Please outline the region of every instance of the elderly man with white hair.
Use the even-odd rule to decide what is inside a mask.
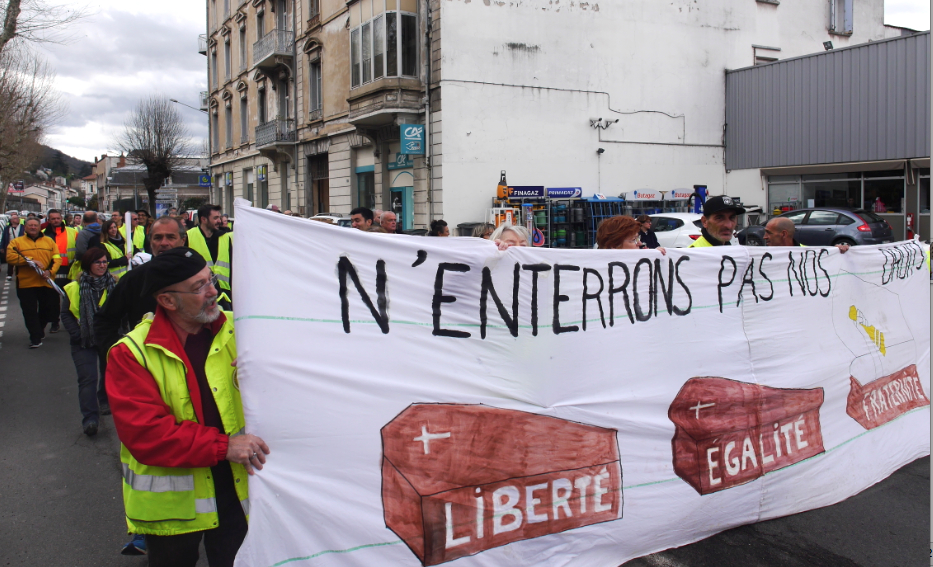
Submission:
[[[530,236],[528,230],[523,226],[517,225],[503,224],[496,229],[489,238],[496,243],[500,250],[505,250],[512,246],[529,247]]]

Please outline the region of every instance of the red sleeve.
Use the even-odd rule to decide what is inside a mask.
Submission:
[[[111,350],[106,371],[106,386],[115,426],[120,440],[139,462],[151,466],[195,468],[213,466],[225,458],[229,441],[229,437],[212,427],[207,427],[193,421],[183,421],[178,424],[169,407],[162,399],[154,379],[137,361],[126,345],[120,343]]]

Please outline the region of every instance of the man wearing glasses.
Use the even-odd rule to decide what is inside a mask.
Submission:
[[[261,469],[270,450],[263,440],[246,432],[236,373],[236,343],[232,316],[219,308],[215,278],[200,253],[184,246],[164,252],[149,262],[142,293],[155,299],[158,307],[109,352],[107,387],[117,433],[122,443],[123,491],[127,525],[130,533],[146,535],[150,566],[195,567],[202,537],[210,566],[231,566],[246,533],[249,508],[247,475]]]

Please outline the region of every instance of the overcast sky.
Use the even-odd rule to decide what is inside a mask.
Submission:
[[[50,0],[67,4],[88,5],[93,15],[74,27],[74,40],[64,46],[47,46],[43,50],[58,73],[58,85],[68,106],[68,112],[64,120],[49,133],[45,143],[70,155],[89,161],[112,149],[112,139],[140,98],[150,92],[160,93],[195,107],[199,105],[199,92],[206,89],[206,57],[197,53],[197,36],[205,31],[205,3],[201,0],[101,0],[93,1]],[[930,28],[930,0],[886,0],[886,24],[924,30]],[[208,137],[206,114],[178,106],[198,147]]]

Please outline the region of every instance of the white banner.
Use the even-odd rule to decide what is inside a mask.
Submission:
[[[852,249],[843,255],[834,248],[713,248],[659,252],[513,248],[501,253],[491,242],[469,238],[430,238],[368,233],[257,210],[237,200],[237,227],[234,280],[239,371],[248,431],[262,437],[272,449],[266,467],[250,480],[250,529],[236,561],[239,566],[410,566],[442,564],[457,559],[461,566],[617,566],[628,559],[695,541],[728,528],[836,503],[880,481],[906,463],[929,454],[930,283],[922,245],[912,242]]]

